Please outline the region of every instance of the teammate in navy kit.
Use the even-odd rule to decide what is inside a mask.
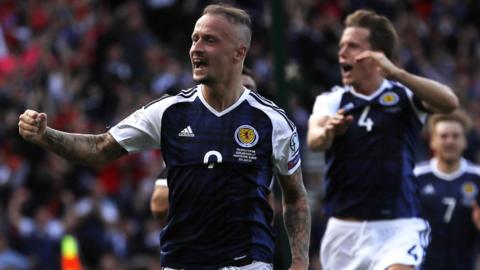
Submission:
[[[359,10],[347,17],[339,45],[338,57],[341,70],[343,85],[317,97],[309,123],[307,139],[310,150],[326,151],[327,172],[326,177],[325,211],[329,218],[321,249],[321,262],[324,270],[351,269],[412,269],[421,263],[425,247],[428,242],[428,224],[419,217],[419,202],[416,196],[416,181],[413,174],[415,146],[428,111],[451,112],[458,106],[458,100],[448,87],[428,79],[413,75],[391,63],[397,44],[397,35],[390,21],[385,17],[366,10]]]
[[[428,270],[474,270],[474,243],[480,227],[480,210],[477,203],[479,198],[480,178],[480,167],[474,165],[462,157],[463,153],[467,146],[466,134],[471,126],[471,122],[467,115],[458,111],[452,114],[443,114],[433,115],[428,122],[428,127],[430,138],[430,146],[434,154],[432,159],[418,164],[413,171],[419,180],[420,190],[420,200],[424,217],[429,221],[432,230],[431,237],[431,242],[427,250],[426,258],[423,269]]]
[[[288,233],[292,252],[292,269],[307,269],[310,231],[310,214],[301,172],[298,137],[295,127],[280,108],[270,101],[242,86],[241,75],[244,60],[250,45],[251,35],[250,19],[244,10],[224,5],[211,5],[206,8],[194,27],[190,52],[194,79],[198,84],[190,89],[181,91],[178,95],[159,99],[138,110],[105,133],[98,135],[90,135],[66,133],[46,127],[46,114],[28,110],[19,117],[19,133],[27,139],[72,160],[93,165],[105,164],[130,152],[161,148],[168,169],[169,211],[167,223],[161,233],[160,259],[164,269],[223,269],[227,267],[237,267],[241,269],[271,269],[274,249],[274,231],[270,222],[273,212],[268,203],[267,196],[273,174],[276,174],[283,191],[285,227]]]

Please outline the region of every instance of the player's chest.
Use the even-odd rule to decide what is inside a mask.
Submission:
[[[474,179],[469,179],[467,176],[462,179],[458,179],[453,181],[438,180],[430,181],[424,184],[420,189],[420,193],[423,199],[428,202],[435,205],[444,204],[456,204],[469,208],[474,200],[478,197],[479,188],[480,188],[478,181]]]
[[[409,118],[412,116],[409,109],[408,102],[405,98],[393,91],[388,91],[371,100],[362,99],[351,96],[346,96],[342,101],[341,107],[349,111],[354,118],[354,120],[351,126],[354,130],[368,132],[383,130],[381,131],[392,131],[400,129],[409,122]]]
[[[212,160],[224,162],[235,162],[247,164],[253,164],[268,159],[272,152],[272,127],[271,122],[260,114],[250,111],[241,111],[219,117],[205,110],[199,110],[184,114],[171,114],[166,116],[162,122],[162,149],[173,159],[180,164],[188,164],[202,162],[206,163]]]

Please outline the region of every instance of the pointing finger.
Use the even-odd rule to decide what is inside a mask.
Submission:
[[[355,60],[356,62],[361,61],[367,58],[371,58],[372,57],[372,53],[369,51],[365,51],[359,54],[359,55],[355,57]]]

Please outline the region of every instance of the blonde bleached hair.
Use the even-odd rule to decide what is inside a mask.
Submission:
[[[229,21],[233,25],[241,26],[242,30],[241,31],[242,38],[244,41],[248,51],[249,47],[250,48],[252,36],[252,30],[251,19],[249,15],[245,10],[232,6],[224,4],[213,4],[205,7],[202,14],[205,15],[216,15],[221,16]]]

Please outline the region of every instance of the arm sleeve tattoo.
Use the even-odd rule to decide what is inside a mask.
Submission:
[[[109,133],[104,133],[99,135],[67,133],[50,128],[47,128],[44,137],[43,146],[47,149],[73,162],[89,166],[96,167],[102,166],[128,153],[123,147],[121,147]]]
[[[284,209],[283,213],[286,231],[287,231],[292,252],[292,260],[302,262],[308,264],[308,258],[311,224],[311,219],[310,212],[306,190],[304,186],[301,171],[299,168],[295,173],[290,176],[279,176],[280,183],[283,191],[283,201]]]

